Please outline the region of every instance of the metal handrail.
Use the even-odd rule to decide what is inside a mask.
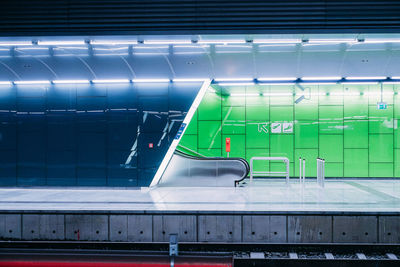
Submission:
[[[284,174],[286,177],[286,183],[288,186],[289,182],[289,159],[285,157],[252,157],[250,160],[250,182],[252,182],[253,178],[253,174],[262,174],[266,175],[275,174]],[[278,161],[282,161],[285,163],[286,167],[286,171],[284,172],[274,172],[268,171],[270,172],[258,171],[254,171],[253,164],[254,161],[258,161],[257,160],[271,161],[275,160]]]

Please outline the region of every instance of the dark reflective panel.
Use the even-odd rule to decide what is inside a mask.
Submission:
[[[202,83],[178,85],[170,83],[151,83],[91,84],[64,84],[1,86],[0,95],[0,179],[0,186],[148,186],[165,154]]]

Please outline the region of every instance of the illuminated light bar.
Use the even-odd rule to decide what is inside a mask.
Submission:
[[[18,85],[31,84],[50,84],[50,81],[46,80],[40,80],[36,81],[14,81],[14,84]]]
[[[263,93],[263,96],[292,96],[295,94],[291,93]]]
[[[139,43],[135,40],[92,40],[91,39],[90,44],[95,45],[132,45],[137,44]]]
[[[280,83],[274,82],[263,82],[258,84],[263,85],[294,85],[297,83],[293,82],[284,82]]]
[[[12,83],[13,82],[7,81],[0,81],[0,85],[11,85]]]
[[[96,79],[91,81],[94,83],[128,83],[131,81],[128,79]]]
[[[370,81],[366,82],[368,81],[364,82],[341,82],[341,84],[356,84],[354,85],[359,84],[374,84],[374,85],[378,84],[378,82]]]
[[[391,76],[393,77],[389,77],[392,79],[400,79],[400,76]]]
[[[364,92],[363,95],[377,96],[381,95],[381,92]],[[383,92],[383,95],[393,95],[396,93],[392,91],[393,92]]]
[[[259,96],[263,94],[260,93],[231,93],[230,96]]]
[[[301,80],[307,81],[314,80],[318,81],[333,80],[340,80],[343,78],[341,77],[336,76],[332,77],[302,77]]]
[[[300,39],[257,39],[253,40],[253,43],[258,44],[291,44],[302,43],[302,40]]]
[[[278,77],[280,78],[276,77],[261,77],[256,80],[261,81],[294,81],[298,79],[295,77]]]
[[[176,82],[205,82],[203,81],[208,80],[208,78],[176,78],[171,81]]]
[[[345,77],[346,80],[383,80],[388,78],[384,76],[373,76],[371,77]]]
[[[9,42],[0,42],[0,46],[29,46],[33,45],[31,41],[13,41]]]
[[[190,44],[193,42],[190,40],[146,40],[142,43],[147,44],[153,44],[157,45],[162,44]]]
[[[383,81],[383,84],[400,84],[400,81]]]
[[[200,44],[242,44],[246,43],[246,40],[198,40],[197,43]]]
[[[344,92],[346,93],[342,92],[330,92],[329,95],[334,96],[357,96],[362,95],[362,92]]]
[[[364,43],[400,43],[400,39],[366,39],[365,38]]]
[[[38,45],[51,45],[49,46],[56,45],[84,45],[86,44],[84,40],[77,40],[75,41],[38,41]]]
[[[324,85],[335,85],[338,83],[336,82],[327,82],[321,81],[318,81],[314,82],[301,82],[298,84],[303,85],[319,85],[317,84]]]
[[[310,39],[309,38],[308,43],[324,43],[328,44],[341,43],[356,43],[359,41],[355,39],[351,39],[347,38],[348,39]]]
[[[251,82],[237,83],[224,82],[222,83],[218,83],[218,85],[223,86],[242,86],[255,85],[255,83],[253,82],[249,83]]]
[[[166,82],[170,82],[170,79],[164,78],[155,78],[153,79],[133,79],[132,82],[139,83],[151,83]]]
[[[214,81],[219,82],[230,82],[245,81],[252,81],[255,79],[251,78],[215,78]]]
[[[53,80],[52,83],[57,84],[87,84],[91,82],[88,80]]]
[[[15,49],[19,50],[47,50],[50,48],[46,47],[19,47]]]

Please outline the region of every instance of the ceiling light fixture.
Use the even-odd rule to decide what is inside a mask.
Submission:
[[[342,78],[343,77],[335,76],[329,76],[317,77],[313,77],[309,76],[311,77],[302,77],[301,80],[307,81],[314,80],[318,81],[333,80],[341,80]]]
[[[294,81],[298,79],[295,77],[261,77],[256,79],[259,81]]]
[[[383,80],[388,78],[384,76],[380,76],[364,77],[355,76],[351,76],[349,77],[345,77],[346,80]]]
[[[94,83],[128,83],[131,81],[128,79],[96,79],[91,81]]]
[[[14,81],[14,84],[18,85],[33,84],[50,84],[50,81],[46,80],[40,80],[36,81]]]
[[[87,84],[91,82],[88,80],[53,80],[52,83],[57,84]]]
[[[258,44],[291,44],[302,43],[302,40],[300,39],[255,39],[254,38],[253,43]]]
[[[251,78],[215,78],[214,81],[219,82],[229,82],[244,81],[252,81],[255,79]]]
[[[37,45],[47,45],[51,46],[56,45],[84,45],[86,44],[84,40],[76,40],[74,41],[38,41]]]
[[[152,78],[150,79],[133,79],[132,82],[139,83],[150,83],[155,82],[153,83],[162,82],[170,82],[170,79],[164,78]]]

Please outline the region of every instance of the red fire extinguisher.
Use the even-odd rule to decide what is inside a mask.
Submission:
[[[230,148],[231,142],[229,137],[228,136],[225,140],[225,148],[227,153],[227,157],[229,157]]]

